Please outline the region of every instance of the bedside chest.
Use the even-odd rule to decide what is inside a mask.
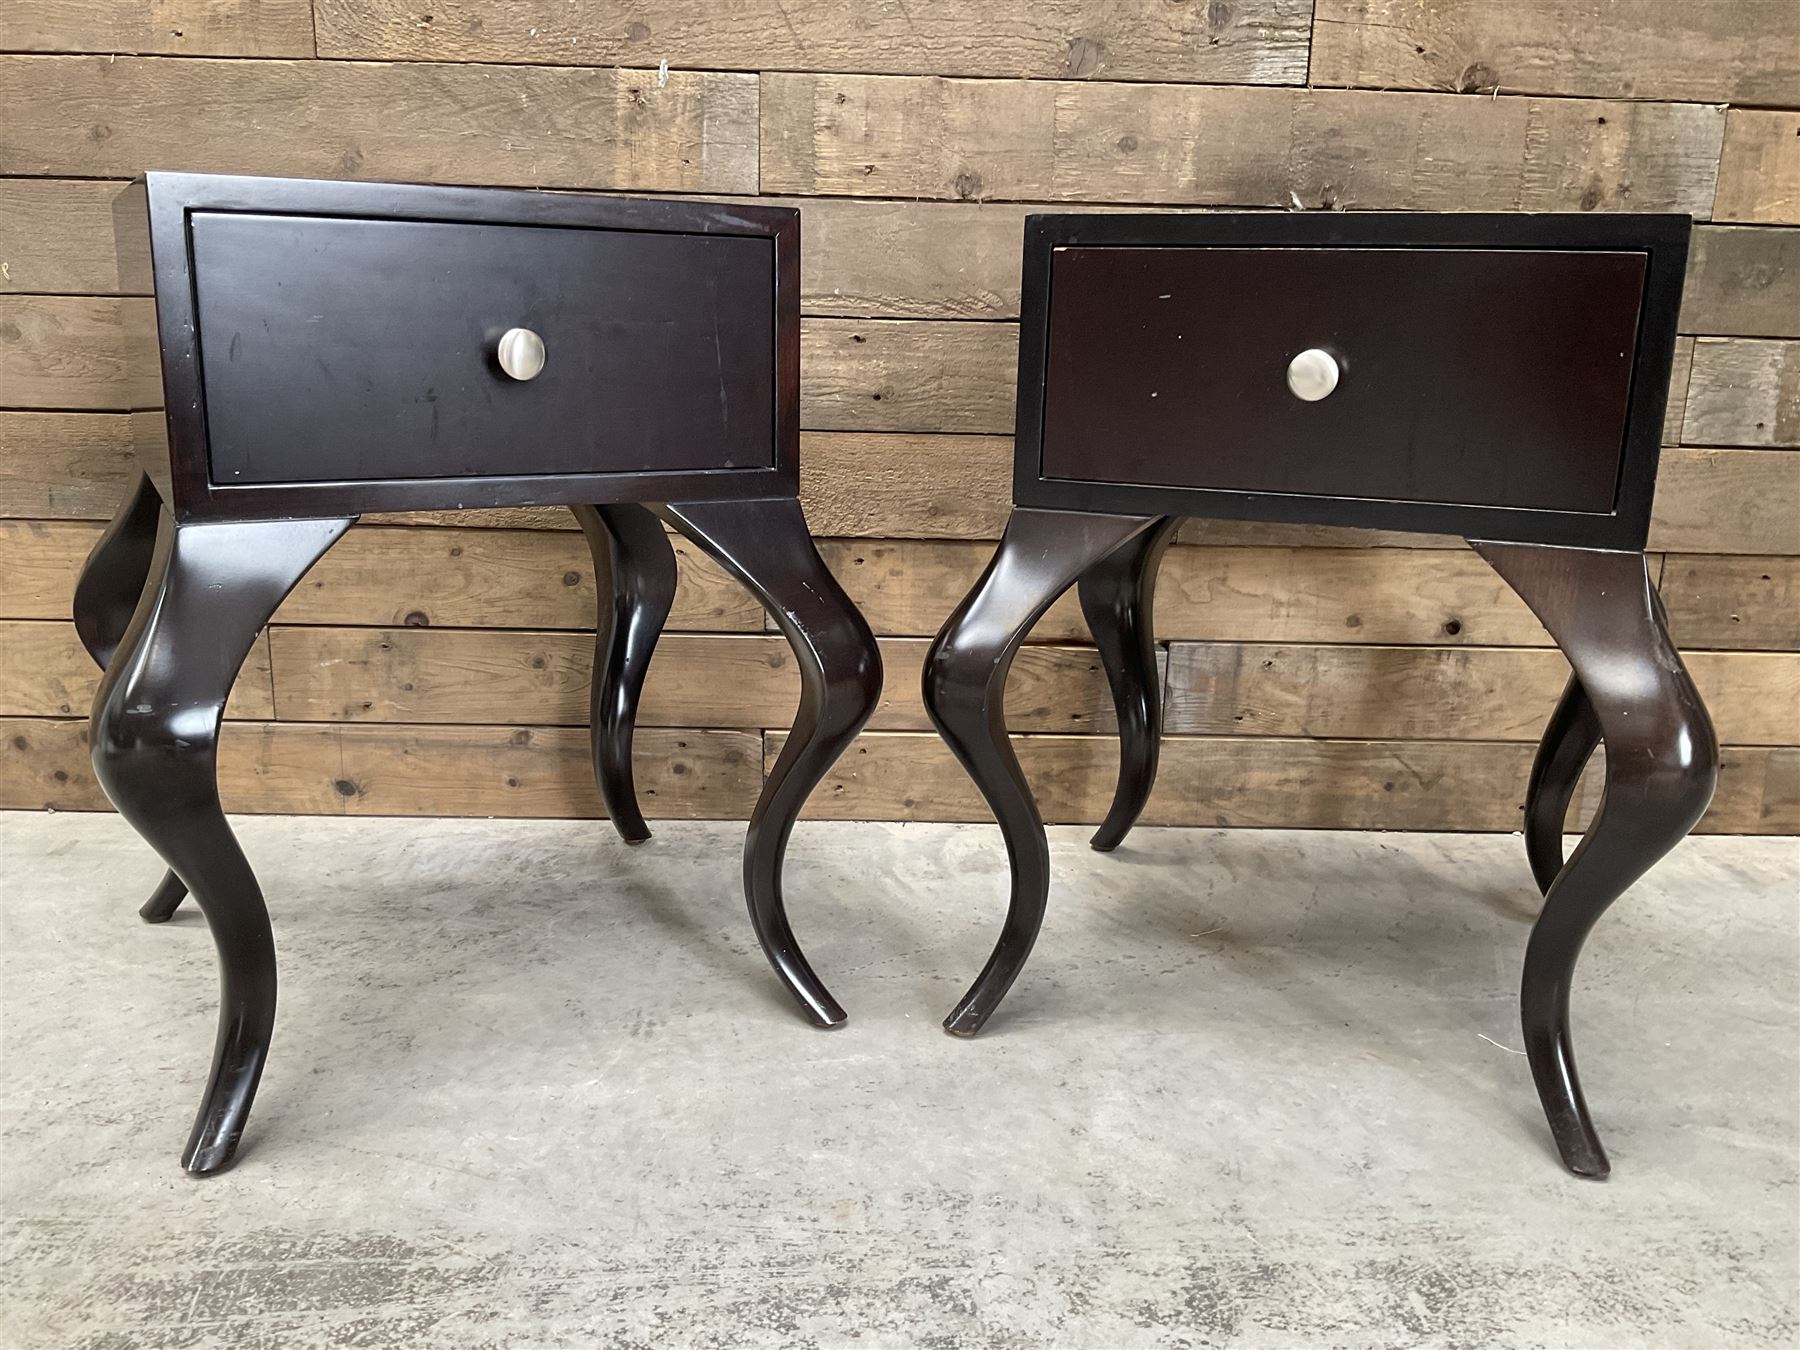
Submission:
[[[617,199],[561,193],[151,174],[117,202],[121,247],[138,256],[149,233],[157,331],[139,336],[146,363],[133,424],[143,476],[87,561],[75,594],[76,628],[104,673],[90,724],[94,769],[109,798],[171,868],[142,915],[163,921],[191,889],[218,944],[223,1006],[212,1074],[182,1163],[196,1173],[224,1167],[236,1149],[269,1047],[276,996],[274,947],[263,894],[222,813],[216,787],[216,747],[226,695],[257,635],[283,599],[361,512],[570,505],[591,544],[600,593],[592,703],[593,761],[609,816],[629,843],[649,837],[635,800],[630,755],[638,695],[674,593],[677,567],[663,524],[680,531],[759,597],[792,646],[803,680],[795,726],[753,809],[743,877],[756,935],[780,977],[816,1023],[834,1025],[844,1014],[806,963],[783,912],[780,875],[788,834],[807,795],[874,710],[882,672],[874,638],[816,552],[798,503],[799,213],[789,209]]]
[[[1690,226],[1686,216],[1233,214],[1033,216],[1026,221],[1013,515],[986,574],[947,622],[927,659],[923,690],[932,719],[996,813],[1012,862],[1012,899],[997,948],[946,1026],[964,1036],[979,1032],[1021,970],[1042,922],[1050,879],[1044,828],[1005,733],[1004,682],[1023,637],[1060,594],[1074,584],[1109,675],[1120,724],[1121,772],[1114,800],[1093,847],[1116,848],[1143,808],[1154,780],[1161,721],[1150,610],[1158,561],[1181,519],[1200,516],[1459,534],[1526,600],[1574,669],[1544,736],[1527,786],[1524,827],[1530,864],[1545,900],[1526,952],[1521,1005],[1529,1062],[1561,1156],[1575,1173],[1604,1176],[1609,1166],[1579,1088],[1568,1028],[1569,989],[1581,943],[1606,907],[1700,820],[1715,787],[1717,746],[1705,709],[1672,643],[1644,555]],[[1561,833],[1578,774],[1599,743],[1607,747],[1604,801],[1581,843],[1565,862]]]

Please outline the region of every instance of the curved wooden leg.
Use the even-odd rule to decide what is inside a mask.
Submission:
[[[87,557],[75,586],[73,616],[79,640],[103,673],[110,664],[145,589],[152,566],[162,502],[150,478],[141,472],[135,485]],[[175,913],[188,891],[174,871],[168,871],[138,913],[146,923],[164,923]]]
[[[793,726],[751,815],[744,858],[745,889],[755,933],[778,976],[816,1024],[829,1027],[843,1023],[846,1014],[812,970],[793,933],[784,909],[781,880],[785,851],[795,820],[814,787],[862,728],[876,707],[882,684],[882,659],[869,627],[817,553],[798,500],[785,498],[674,504],[661,508],[665,518],[756,594],[787,638],[801,673],[801,697]]]
[[[1610,1167],[1581,1092],[1567,1019],[1575,963],[1587,934],[1615,899],[1693,828],[1709,804],[1717,777],[1717,742],[1704,705],[1667,633],[1665,618],[1641,554],[1477,542],[1473,546],[1532,608],[1570,660],[1607,750],[1604,792],[1600,807],[1581,842],[1551,882],[1528,944],[1521,990],[1523,1036],[1538,1091],[1562,1160],[1578,1176],[1605,1177]],[[1573,747],[1577,732],[1562,738]]]
[[[1007,736],[1004,702],[1006,680],[1018,648],[1033,625],[1065,590],[1098,561],[1156,524],[1158,518],[1015,509],[996,553],[980,581],[947,620],[924,660],[923,693],[928,714],[995,814],[1008,850],[1012,888],[1002,934],[986,965],[944,1025],[953,1034],[971,1036],[980,1031],[1018,975],[1041,928],[1049,887],[1049,854],[1042,821]]]
[[[572,507],[586,537],[594,560],[599,598],[591,695],[591,750],[598,787],[612,824],[627,844],[641,843],[651,837],[637,802],[631,756],[635,721],[642,688],[659,637],[673,601],[677,577],[675,555],[659,519],[647,508],[634,504]]]
[[[1600,723],[1578,676],[1571,675],[1545,730],[1531,769],[1525,798],[1524,833],[1528,859],[1540,892],[1546,895],[1564,864],[1563,839],[1568,809],[1581,774],[1601,738]]]
[[[1111,808],[1089,843],[1098,851],[1112,851],[1122,842],[1142,812],[1153,787],[1157,771],[1162,723],[1162,704],[1153,627],[1154,588],[1161,561],[1181,522],[1181,517],[1166,517],[1120,546],[1082,574],[1077,585],[1080,604],[1106,670],[1117,715],[1121,753],[1119,775]]]
[[[221,1016],[211,1075],[182,1162],[191,1173],[213,1172],[229,1164],[241,1136],[268,1049],[276,998],[275,956],[268,915],[258,884],[221,811],[216,784],[217,739],[229,688],[263,624],[308,568],[348,528],[349,520],[177,525],[165,514],[158,531],[151,586],[124,635],[96,696],[91,725],[92,756],[97,779],[120,812],[192,890],[213,935],[221,963]]]

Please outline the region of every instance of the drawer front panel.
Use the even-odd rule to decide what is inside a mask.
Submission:
[[[773,240],[746,236],[195,211],[189,220],[210,477],[217,486],[769,467],[775,462],[775,263]],[[503,333],[526,328],[543,340],[543,368],[528,380],[508,376],[496,356]]]
[[[1597,513],[1614,508],[1648,258],[1644,252],[1554,249],[1123,247],[1057,247],[1051,256],[1041,473],[1045,479]],[[1289,362],[1315,348],[1338,379],[1329,393],[1310,402],[1289,388]]]

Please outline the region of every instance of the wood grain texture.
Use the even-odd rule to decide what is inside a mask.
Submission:
[[[313,19],[309,0],[10,0],[0,11],[0,50],[23,52],[102,53],[143,53],[197,56],[311,57],[314,53]]]
[[[650,65],[746,70],[839,70],[991,76],[1298,84],[1306,81],[1310,0],[1238,0],[1230,5],[1170,4],[1163,0],[987,0],[975,5],[911,5],[892,0],[849,6],[833,0],[748,0],[729,6],[683,4],[675,0],[571,5],[564,0],[434,0],[427,20],[413,0],[317,0],[319,55],[360,59]]]
[[[802,387],[801,414],[803,427],[825,430],[924,431],[1010,433],[1013,424],[1017,358],[1017,331],[1014,325],[811,319],[803,321],[801,337]]]
[[[142,340],[152,316],[148,298],[0,295],[0,403],[13,408],[76,409],[120,409],[161,404],[160,384],[151,352],[133,353],[131,343]]]
[[[1800,10],[1786,0],[1507,0],[1316,0],[1310,81],[1314,85],[1576,95],[1589,97],[1800,105]]]
[[[1006,203],[771,197],[760,200],[801,209],[803,219],[802,310],[807,315],[859,318],[1017,319],[1019,304],[1019,259],[1024,217],[1037,207]],[[149,293],[147,254],[117,260],[110,204],[122,181],[0,178],[0,291],[82,294]],[[1683,331],[1708,335],[1800,337],[1800,232],[1767,228],[1703,225],[1694,232],[1681,320]],[[1065,204],[1062,211],[1118,211],[1132,208]]]
[[[1716,220],[1791,225],[1800,224],[1800,112],[1766,111],[1733,108],[1728,115],[1719,168],[1717,194],[1712,213]]]
[[[133,475],[120,408],[133,401],[124,318],[144,313],[145,256],[116,257],[110,206],[121,180],[151,167],[722,196],[795,206],[803,212],[803,502],[824,553],[882,637],[888,690],[871,726],[818,799],[825,814],[988,818],[922,717],[918,667],[928,640],[984,567],[1008,513],[1021,232],[1028,212],[1252,208],[1679,210],[1696,216],[1650,544],[1674,629],[1729,748],[1708,829],[1800,830],[1800,451],[1799,8],[1785,1],[1319,0],[1309,51],[1310,0],[984,0],[972,7],[750,0],[735,8],[594,0],[316,0],[321,60],[305,0],[18,0],[1,16],[0,55],[0,720],[0,802],[98,807],[79,724],[96,677],[67,619],[75,573]],[[1157,601],[1175,732],[1152,817],[1184,823],[1514,829],[1530,753],[1565,665],[1525,606],[1456,538],[1196,520],[1167,558]],[[228,793],[237,809],[594,816],[584,727],[595,601],[592,563],[566,509],[387,515],[355,528],[289,599],[234,693],[226,739]],[[651,814],[746,815],[796,698],[791,658],[754,599],[679,540],[680,593],[647,689],[638,768]],[[1008,700],[1021,749],[1055,819],[1097,819],[1112,790],[1111,705],[1073,596],[1062,597],[1019,658]]]
[[[1211,643],[1175,643],[1169,651],[1165,720],[1169,733],[1382,740],[1539,740],[1569,673],[1567,661],[1555,650],[1509,648],[1466,649]],[[1781,745],[1800,740],[1800,654],[1689,652],[1685,657],[1724,744]]]
[[[246,722],[226,724],[220,739],[218,778],[227,812],[391,816],[594,817],[601,814],[585,732],[574,728],[365,726]],[[761,786],[761,743],[755,734],[725,731],[681,732],[647,728],[637,738],[633,759],[640,804],[647,818],[741,819],[747,817]],[[0,718],[0,809],[107,810],[90,768],[85,721]]]
[[[312,569],[277,612],[277,622],[342,625],[563,628],[592,630],[596,614],[592,562],[579,532],[357,526]],[[68,618],[76,574],[101,530],[96,522],[0,521],[0,618]],[[761,631],[765,621],[761,605],[686,541],[677,541],[678,585],[670,628]]]
[[[586,726],[594,644],[585,634],[458,630],[277,627],[271,634],[279,698],[275,715],[284,720]],[[637,719],[640,726],[762,729],[791,724],[801,688],[790,650],[780,636],[670,634],[658,645]],[[1025,647],[1015,667],[1008,697],[1013,725],[1031,731],[1089,732],[1115,729],[1110,695],[1096,653],[1087,647]],[[928,730],[919,684],[927,640],[889,638],[881,642],[887,682],[870,726],[880,729]]]
[[[1548,635],[1506,585],[1472,551],[1459,550],[1215,547],[1171,548],[1161,570],[1156,601],[1156,632],[1166,640],[1342,642],[1441,645],[1549,645]],[[878,633],[933,635],[978,577],[993,552],[988,544],[953,541],[820,541],[828,563]],[[1039,642],[1086,638],[1085,627],[1072,593],[1055,603],[1033,633]]]
[[[176,166],[195,171],[484,184],[750,193],[757,192],[757,78],[740,74],[677,72],[660,85],[655,71],[523,68],[324,62],[17,56],[0,58],[0,174],[129,177],[149,167]]]
[[[92,520],[110,518],[138,471],[130,440],[129,417],[117,413],[84,413],[0,412],[0,517]]]
[[[1684,444],[1702,446],[1800,446],[1800,341],[1705,338],[1695,340],[1681,439]]]
[[[1697,334],[1772,337],[1800,337],[1800,230],[1702,225],[1693,235],[1681,316],[1683,331]]]
[[[597,611],[592,562],[583,537],[573,532],[360,527],[352,530],[319,562],[277,611],[277,623],[592,629]],[[735,630],[763,628],[762,606],[704,556],[683,541],[677,545],[678,585],[669,625],[672,629]]]
[[[72,622],[0,620],[0,716],[86,717],[101,675],[80,644]],[[227,719],[273,719],[274,710],[269,641],[267,632],[257,639],[232,689],[226,709]]]
[[[1671,635],[1682,650],[1713,648],[1770,651],[1800,651],[1800,558],[1671,554],[1666,556],[1659,587],[1669,614]]]
[[[1800,554],[1800,454],[1741,449],[1664,449],[1659,467],[1649,544],[1655,550],[1716,553]]]
[[[117,294],[150,294],[148,246],[122,253],[111,210],[122,182],[51,179],[0,179],[0,293]]]
[[[1152,202],[1229,205],[1439,209],[1619,209],[1711,211],[1723,125],[1722,110],[1705,106],[1534,99],[1499,100],[1427,94],[793,74],[770,74],[762,84],[762,181],[765,192],[1000,200]]]
[[[1523,742],[1386,742],[1169,736],[1164,742],[1160,775],[1141,822],[1148,824],[1230,827],[1517,831],[1533,746]],[[812,818],[988,821],[992,818],[948,749],[935,735],[867,732],[829,773],[805,813]],[[1800,750],[1735,747],[1724,752],[1720,788],[1700,831],[1720,833],[1789,833],[1800,827]],[[1094,823],[1110,802],[1117,761],[1116,743],[1105,737],[1023,736],[1013,741],[1046,822]],[[766,755],[777,754],[784,737],[769,733]]]

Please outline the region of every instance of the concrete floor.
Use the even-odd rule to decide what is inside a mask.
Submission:
[[[796,926],[853,1020],[832,1034],[804,1027],[761,963],[737,897],[740,826],[671,823],[634,851],[593,823],[242,818],[240,832],[271,897],[285,973],[276,1046],[237,1169],[197,1182],[176,1168],[214,1032],[212,947],[192,907],[159,930],[132,917],[159,869],[114,817],[1,815],[0,1346],[26,1347],[579,1346],[1792,1346],[1800,1332],[1800,945],[1795,841],[1691,840],[1618,906],[1590,944],[1575,1007],[1583,1070],[1616,1170],[1607,1184],[1573,1180],[1555,1164],[1518,1043],[1512,995],[1534,899],[1518,838],[1143,830],[1116,856],[1090,854],[1078,829],[1053,830],[1057,891],[1035,960],[986,1037],[961,1043],[936,1027],[996,934],[1003,888],[998,837],[987,827],[804,824],[787,874]]]

